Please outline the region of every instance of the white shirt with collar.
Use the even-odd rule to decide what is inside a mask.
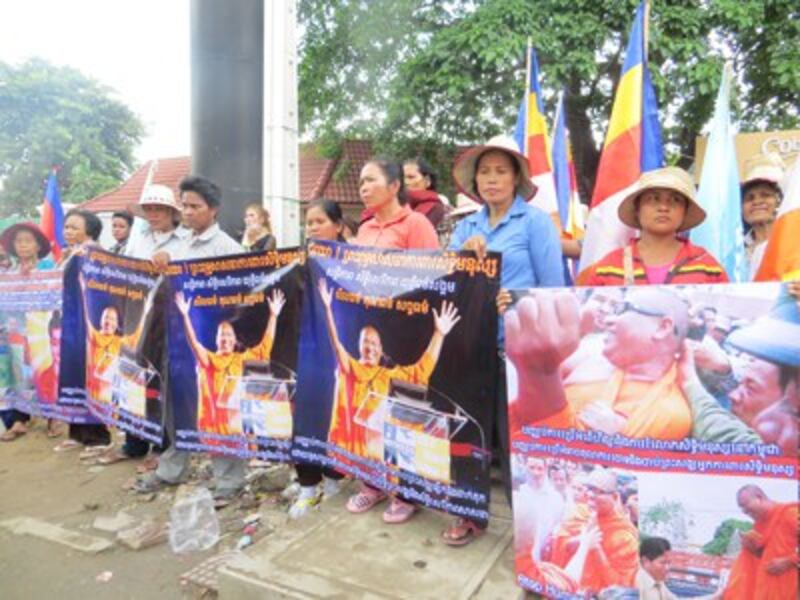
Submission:
[[[166,252],[172,256],[180,247],[188,235],[185,230],[175,229],[168,232],[158,232],[153,230],[148,227],[136,239],[132,244],[128,244],[123,253],[126,256],[139,259],[148,260],[152,259],[153,255],[158,252]]]
[[[640,568],[636,577],[636,586],[639,592],[639,596],[640,600],[677,600],[677,597],[669,590],[664,582],[656,582],[653,578],[644,568]]]
[[[171,260],[185,260],[217,257],[244,253],[242,246],[222,230],[216,222],[207,229],[198,235],[193,233],[184,239],[177,249],[174,255],[170,255]]]

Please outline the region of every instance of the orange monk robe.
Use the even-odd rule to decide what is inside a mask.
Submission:
[[[341,448],[361,457],[367,457],[367,434],[364,426],[355,422],[354,418],[363,402],[368,402],[360,411],[361,416],[367,416],[379,408],[380,398],[368,395],[371,391],[383,397],[388,394],[390,382],[392,378],[426,386],[435,366],[433,358],[427,350],[415,364],[390,368],[362,364],[352,357],[348,356],[347,370],[341,364],[338,369],[335,396],[329,431],[328,440]],[[384,457],[372,456],[379,459]]]
[[[631,438],[684,439],[690,435],[692,423],[690,407],[677,381],[677,367],[673,365],[661,379],[651,382],[625,380],[623,371],[616,370],[609,380],[589,383],[573,384],[564,387],[568,403],[560,412],[531,425],[558,428],[586,429],[578,417],[585,407],[597,401],[603,402],[616,412],[626,417],[627,421],[620,434]]]
[[[795,600],[798,596],[798,572],[797,568],[798,554],[797,546],[798,522],[798,503],[777,504],[766,517],[756,522],[752,531],[745,534],[757,539],[761,547],[761,557],[743,547],[732,568],[727,586],[723,596],[723,600]],[[779,575],[772,575],[767,572],[767,565],[776,558],[790,558],[794,564],[786,571]]]
[[[587,555],[579,588],[596,592],[614,585],[634,587],[635,578],[639,565],[639,547],[638,532],[623,509],[619,509],[612,514],[598,517],[597,523],[602,535],[601,547],[609,565],[604,564],[597,549],[590,550]],[[570,546],[570,542],[575,538],[588,523],[588,513],[582,511],[564,521],[554,537],[552,557],[552,562],[562,568],[566,567],[578,546]]]
[[[89,327],[87,355],[87,388],[90,396],[97,401],[110,402],[111,398],[111,391],[110,382],[104,380],[104,376],[112,364],[119,358],[122,346],[134,347],[137,341],[137,334],[122,336],[115,334],[105,334]]]
[[[238,416],[238,411],[229,409],[231,397],[239,380],[243,374],[245,361],[252,360],[266,361],[270,360],[274,339],[266,333],[259,344],[245,351],[226,354],[207,351],[209,363],[206,367],[198,366],[198,411],[197,426],[199,431],[228,435],[241,433],[241,422],[234,423],[234,417]]]

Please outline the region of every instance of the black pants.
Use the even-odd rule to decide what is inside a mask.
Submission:
[[[498,377],[496,387],[496,395],[493,436],[494,440],[492,446],[500,465],[504,490],[509,506],[511,506],[512,498],[510,447],[510,437],[508,413],[508,404],[505,359],[504,353],[500,352],[500,358],[498,368]]]
[[[296,464],[295,467],[297,474],[299,484],[303,487],[309,487],[319,484],[322,480],[323,476],[336,480],[340,480],[345,476],[340,473],[328,467],[321,467],[316,465],[302,464]]]
[[[111,441],[111,436],[109,431],[104,425],[92,424],[69,424],[69,438],[74,440],[86,446],[91,446],[108,445]]]
[[[0,415],[7,431],[17,422],[27,423],[30,419],[30,415],[27,414],[14,409],[10,409],[6,410],[1,410]]]

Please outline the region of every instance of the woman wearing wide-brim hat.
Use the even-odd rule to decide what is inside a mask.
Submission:
[[[642,174],[634,191],[624,198],[618,209],[619,219],[625,224],[640,231],[640,235],[621,248],[614,250],[589,268],[578,280],[578,285],[595,286],[620,285],[721,283],[729,281],[727,275],[715,257],[703,248],[695,245],[677,235],[691,229],[704,221],[707,214],[696,201],[694,182],[686,171],[677,167],[666,167]]]
[[[482,205],[479,210],[460,220],[453,233],[448,247],[452,250],[473,250],[482,258],[487,251],[502,253],[501,291],[498,297],[498,308],[502,311],[510,301],[508,290],[564,286],[564,278],[561,249],[558,232],[549,216],[528,203],[537,190],[530,180],[527,160],[518,150],[516,143],[508,137],[498,135],[487,143],[469,149],[457,159],[453,169],[453,175],[458,191]],[[507,494],[510,501],[510,476],[508,412],[508,402],[505,386],[504,360],[498,360],[498,391],[495,406],[500,453]],[[484,531],[475,523],[460,517],[442,535],[444,542],[450,545],[465,545]],[[502,354],[504,336],[502,322],[498,330],[498,345]]]
[[[742,214],[745,230],[744,244],[749,265],[750,279],[753,279],[760,265],[783,195],[780,185],[784,175],[784,163],[779,154],[771,152],[757,155],[748,160],[745,165],[745,175],[741,185]]]
[[[8,227],[0,236],[0,243],[10,257],[14,257],[15,265],[7,272],[14,273],[29,273],[36,270],[45,270],[55,268],[55,263],[48,258],[50,251],[50,242],[38,226],[29,222],[21,222]]]

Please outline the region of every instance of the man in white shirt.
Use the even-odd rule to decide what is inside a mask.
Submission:
[[[216,221],[221,201],[221,191],[215,183],[202,176],[188,176],[180,182],[183,222],[190,231],[190,235],[183,238],[173,246],[162,248],[151,257],[156,264],[164,266],[171,260],[185,260],[218,257],[243,253],[243,248],[220,228]],[[175,427],[173,407],[167,395],[166,410],[166,427],[173,440],[173,445],[162,454],[156,472],[137,480],[135,490],[147,494],[168,485],[176,485],[188,478],[190,453],[174,448]],[[214,495],[217,500],[226,501],[234,497],[245,484],[245,460],[219,455],[212,455],[212,465],[216,482]]]

